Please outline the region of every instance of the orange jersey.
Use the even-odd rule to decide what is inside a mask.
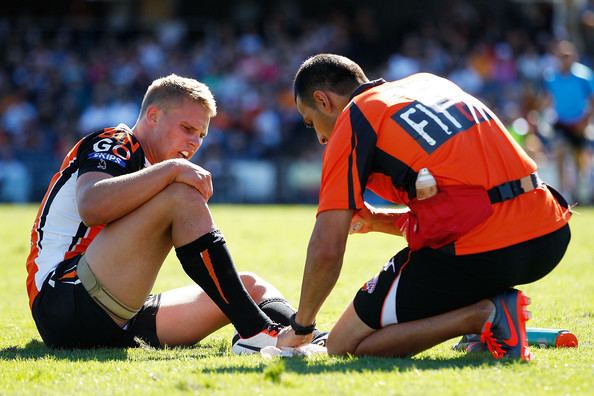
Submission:
[[[87,227],[81,220],[76,203],[76,183],[77,177],[87,172],[103,172],[115,176],[130,173],[141,169],[146,166],[146,160],[138,142],[128,127],[122,124],[116,128],[108,128],[90,135],[80,140],[67,155],[58,171],[53,177],[40,206],[31,234],[31,247],[26,266],[28,275],[26,282],[30,305],[32,304],[47,276],[64,260],[85,252],[91,242],[104,226]]]
[[[480,186],[487,190],[500,184],[525,177],[536,171],[536,164],[512,138],[497,117],[483,104],[448,80],[423,72],[394,82],[379,80],[361,85],[339,117],[324,153],[320,196],[318,212],[334,209],[359,209],[363,207],[363,193],[367,188],[392,203],[408,205],[416,196],[415,181],[420,168],[428,168],[436,179],[438,186]],[[501,203],[493,204],[493,212],[488,219],[457,240],[454,247],[456,254],[469,254],[502,248],[547,234],[560,228],[569,221],[570,212],[561,206],[544,185],[533,190]]]

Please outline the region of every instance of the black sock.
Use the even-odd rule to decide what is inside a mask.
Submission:
[[[258,305],[267,316],[275,322],[280,324],[284,326],[290,326],[290,317],[296,312],[290,305],[287,300],[281,297],[273,297],[262,300]]]
[[[289,304],[287,300],[282,297],[273,297],[262,300],[258,305],[267,316],[275,322],[284,326],[290,326],[290,317],[296,312],[294,308]],[[316,328],[312,334],[314,338],[323,333]]]
[[[230,320],[242,338],[248,338],[256,334],[266,327],[271,321],[266,315],[255,303],[243,285],[235,268],[221,232],[216,230],[204,235],[189,244],[176,248],[176,254],[184,270],[207,294],[217,305]]]

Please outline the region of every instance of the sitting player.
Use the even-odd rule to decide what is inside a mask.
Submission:
[[[288,324],[293,310],[277,289],[254,274],[236,272],[223,235],[216,227],[207,204],[212,192],[211,173],[189,161],[207,136],[210,118],[216,114],[215,100],[207,86],[195,80],[171,75],[154,81],[147,89],[136,125],[132,129],[122,124],[93,133],[80,140],[66,156],[58,173],[53,177],[39,210],[31,233],[31,249],[27,262],[27,286],[32,314],[42,339],[48,346],[62,348],[126,347],[137,345],[137,339],[152,346],[194,344],[230,321],[239,333],[241,342],[233,345],[235,353],[254,353],[262,346],[276,345],[280,324]],[[149,295],[160,269],[172,247],[186,273],[197,284],[155,295]]]

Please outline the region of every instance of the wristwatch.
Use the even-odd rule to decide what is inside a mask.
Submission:
[[[315,322],[312,324],[308,326],[303,326],[299,324],[295,321],[296,315],[298,313],[294,313],[290,318],[290,324],[296,335],[306,335],[310,334],[314,331],[316,327],[316,323]]]

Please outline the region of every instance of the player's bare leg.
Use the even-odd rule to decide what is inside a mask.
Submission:
[[[213,230],[215,226],[207,205],[199,193],[188,186],[178,183],[173,183],[139,208],[105,227],[97,236],[86,251],[86,259],[92,271],[105,288],[126,305],[140,308],[153,286],[160,268],[172,246],[180,246],[191,241],[197,237]]]
[[[194,189],[184,184],[173,183],[136,210],[105,227],[89,247],[85,256],[89,266],[103,287],[123,303],[131,307],[140,307],[151,290],[163,261],[173,246],[178,247],[195,242],[197,238],[213,232],[216,227],[204,198]],[[215,304],[208,304],[205,293],[199,288],[170,292],[162,302],[164,307],[158,319],[160,335],[170,344],[195,342],[209,333],[228,322],[219,310],[214,309]],[[213,323],[203,323],[196,332],[187,333],[170,331],[184,317],[201,317]],[[258,292],[253,283],[251,291],[247,288],[248,293]],[[113,318],[121,327],[125,320]]]
[[[218,329],[229,323],[229,320],[204,291],[197,284],[164,292],[161,297],[161,304],[156,319],[157,335],[162,345],[192,345]],[[273,286],[258,276],[252,273],[240,273],[240,278],[253,299],[258,303],[264,299],[282,297],[281,293]]]
[[[574,148],[572,153],[577,176],[575,182],[576,197],[581,204],[589,204],[592,197],[592,190],[590,181],[591,177],[591,153],[589,149],[585,148]]]
[[[403,357],[408,356],[430,348],[447,340],[463,334],[480,333],[484,324],[495,307],[489,300],[483,300],[475,304],[439,315],[419,320],[390,325],[378,330],[368,327],[356,314],[353,303],[349,304],[329,335],[327,346],[330,354],[345,355],[343,354]]]
[[[562,193],[567,194],[571,192],[572,190],[567,174],[566,163],[566,158],[570,153],[570,149],[567,148],[565,144],[558,143],[555,151],[555,160],[556,164],[558,181],[557,181]]]

